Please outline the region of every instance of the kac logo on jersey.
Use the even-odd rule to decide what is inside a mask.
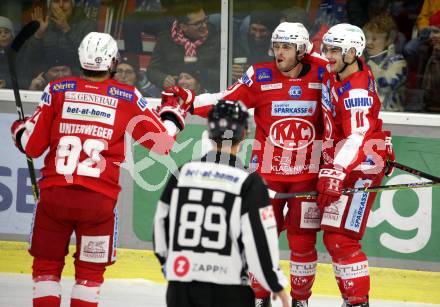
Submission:
[[[119,88],[114,86],[110,86],[109,88],[108,86],[107,94],[110,96],[125,100],[130,102],[133,100],[134,94],[133,92]]]
[[[373,101],[372,97],[356,97],[354,98],[348,98],[344,99],[344,103],[345,109],[349,110],[349,109],[353,108],[364,107],[370,108],[372,105]]]
[[[300,86],[291,86],[288,93],[290,97],[294,98],[298,98],[302,95],[302,91]]]
[[[76,89],[76,82],[74,81],[61,81],[63,82],[54,83],[52,86],[52,92],[62,92],[70,90],[75,91]]]
[[[256,71],[256,81],[259,82],[265,82],[272,81],[273,77],[272,76],[272,70],[268,68],[258,68]]]
[[[311,122],[300,118],[283,118],[273,123],[270,129],[269,133],[269,137],[271,141],[274,145],[282,148],[288,150],[294,151],[299,150],[308,146],[312,143],[316,136],[315,129]]]

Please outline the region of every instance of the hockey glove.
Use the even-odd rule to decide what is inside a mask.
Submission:
[[[319,194],[317,200],[320,211],[323,212],[325,207],[338,200],[342,194],[343,186],[343,181],[346,175],[341,169],[331,168],[324,168],[319,171],[317,189]]]
[[[391,162],[395,161],[395,155],[392,144],[392,138],[391,136],[387,136],[385,139],[386,151],[387,155],[387,159],[385,168],[384,173],[387,177],[390,177],[392,174],[394,170],[394,166],[393,166],[388,162],[391,161]]]
[[[30,117],[27,117],[23,120],[15,120],[11,126],[11,132],[12,138],[16,147],[23,153],[25,153],[21,143],[21,137],[26,128],[25,129],[25,124],[26,120]]]
[[[195,99],[195,94],[193,90],[185,89],[179,86],[173,86],[166,89],[166,92],[171,92],[173,93],[182,100],[181,105],[182,107],[186,112],[192,108],[193,103]]]
[[[185,126],[185,119],[187,111],[179,104],[179,98],[174,92],[166,90],[166,91],[162,92],[162,99],[161,104],[157,110],[162,120],[167,120],[171,121],[182,131]]]

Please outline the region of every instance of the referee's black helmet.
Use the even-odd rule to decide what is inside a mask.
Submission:
[[[248,120],[249,115],[245,106],[239,101],[220,100],[211,110],[208,115],[208,125],[209,137],[217,143],[221,143],[225,140],[231,140],[233,145],[239,143],[246,135],[249,129]]]

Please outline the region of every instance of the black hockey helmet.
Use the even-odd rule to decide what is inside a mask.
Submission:
[[[224,140],[231,140],[233,145],[240,142],[248,131],[248,119],[249,115],[246,108],[238,101],[220,100],[211,110],[208,115],[208,125],[209,137],[216,142],[219,143]]]

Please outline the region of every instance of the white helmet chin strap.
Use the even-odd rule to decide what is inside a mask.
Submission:
[[[343,53],[342,54],[342,60],[344,64],[344,66],[338,73],[338,74],[343,72],[347,67],[357,62],[358,57],[359,56],[355,55],[353,61],[350,63],[349,63],[345,61],[346,53],[347,52]]]
[[[291,71],[291,70],[295,69],[298,64],[300,64],[302,59],[306,53],[306,51],[304,50],[301,51],[301,53],[299,53],[300,49],[298,48],[296,48],[296,54],[295,58],[296,60],[295,64],[294,64],[289,68],[283,71],[284,72],[286,73]],[[302,56],[302,57],[300,60],[299,57]]]

